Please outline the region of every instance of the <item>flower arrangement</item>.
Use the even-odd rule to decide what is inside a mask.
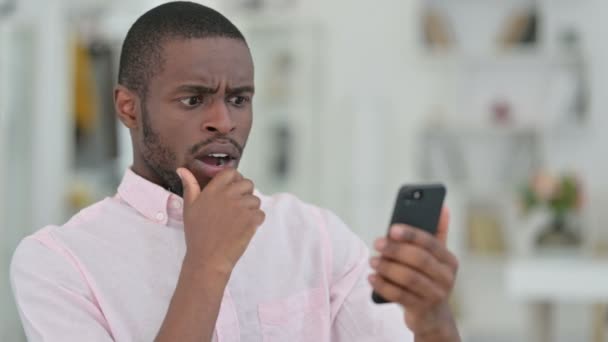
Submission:
[[[570,173],[563,174],[559,176],[555,176],[547,172],[542,171],[536,173],[524,187],[522,193],[522,202],[524,211],[526,212],[539,207],[548,209],[553,213],[554,217],[562,217],[569,213],[580,211],[583,205],[583,194],[582,187],[577,177]]]
[[[581,239],[581,233],[580,228],[577,222],[577,214],[583,206],[583,192],[581,184],[576,176],[570,173],[563,174],[559,176],[555,176],[546,172],[537,172],[524,187],[522,193],[522,202],[523,208],[526,213],[532,210],[537,209],[549,210],[551,214],[551,220],[537,238],[537,242],[538,246],[559,246],[563,247],[570,246],[572,247],[580,245]]]

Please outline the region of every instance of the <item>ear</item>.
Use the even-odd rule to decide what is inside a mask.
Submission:
[[[114,90],[114,99],[115,109],[119,119],[126,127],[130,129],[134,129],[138,127],[139,123],[139,117],[138,113],[139,103],[139,96],[127,88],[121,85],[117,85]]]

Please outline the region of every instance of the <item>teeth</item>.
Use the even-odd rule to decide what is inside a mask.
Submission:
[[[223,153],[215,153],[208,155],[215,158],[224,158],[228,157],[228,155]]]

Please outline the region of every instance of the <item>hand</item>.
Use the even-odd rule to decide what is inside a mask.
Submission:
[[[262,224],[265,218],[265,214],[260,208],[261,200],[253,194],[254,186],[253,182],[244,178],[234,169],[225,170],[214,177],[202,191],[195,177],[188,169],[180,168],[177,171],[181,178],[184,190],[184,227],[187,250],[185,262],[196,267],[206,267],[225,274],[230,274],[235,265],[246,249],[258,226]]]
[[[449,309],[448,299],[454,285],[458,267],[457,259],[446,247],[449,218],[448,210],[443,208],[436,237],[422,230],[407,226],[398,224],[391,227],[389,237],[378,239],[375,243],[376,250],[380,252],[380,256],[371,258],[370,263],[376,274],[371,275],[369,280],[376,292],[389,301],[401,304],[405,309],[405,322],[415,335],[417,341],[459,341],[458,333],[452,316]]]

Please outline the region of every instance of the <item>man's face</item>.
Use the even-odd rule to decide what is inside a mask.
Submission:
[[[135,143],[143,161],[162,185],[181,196],[183,187],[175,171],[180,165],[187,168],[195,175],[202,189],[223,168],[237,168],[252,125],[252,102],[254,81],[253,64],[249,50],[245,43],[236,39],[220,38],[170,40],[163,45],[163,69],[149,81],[145,98],[141,102],[141,121]]]

